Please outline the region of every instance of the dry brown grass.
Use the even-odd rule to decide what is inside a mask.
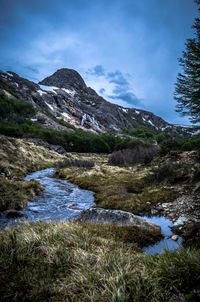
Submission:
[[[11,138],[4,136],[0,135],[0,211],[8,209],[20,209],[24,207],[31,198],[40,193],[44,188],[42,185],[34,181],[26,182],[24,180],[25,175],[29,172],[54,166],[59,160],[63,160],[65,158],[58,153],[37,145],[25,139],[19,139]]]
[[[22,179],[28,172],[37,170],[49,167],[51,167],[60,160],[64,159],[64,157],[56,152],[48,149],[42,146],[38,146],[32,142],[25,139],[19,139],[11,138],[4,136],[0,135],[0,176],[5,177],[9,179]]]

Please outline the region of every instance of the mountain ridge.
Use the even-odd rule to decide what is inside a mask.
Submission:
[[[96,133],[112,132],[119,135],[123,133],[123,129],[128,129],[132,130],[138,127],[146,127],[156,131],[158,130],[169,133],[186,134],[194,134],[200,130],[200,126],[184,126],[171,124],[151,112],[134,108],[126,108],[109,102],[99,95],[91,87],[87,87],[86,83],[78,72],[72,69],[64,68],[58,70],[50,76],[37,83],[25,79],[13,72],[4,72],[0,71],[0,90],[5,92],[13,97],[25,99],[39,110],[33,120],[37,123],[43,123],[43,126],[51,128],[59,128],[58,130],[63,130],[62,126],[60,127],[53,121],[51,117],[47,116],[46,112],[50,114],[58,120],[63,120],[76,128],[79,128]]]

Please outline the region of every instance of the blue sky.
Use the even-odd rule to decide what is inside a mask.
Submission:
[[[173,98],[174,86],[177,74],[181,70],[178,64],[178,59],[185,48],[186,39],[192,37],[193,31],[191,27],[197,14],[197,8],[193,0],[60,0],[33,0],[18,0],[12,1],[0,0],[0,69],[13,71],[36,82],[51,74],[61,67],[73,68],[81,74],[87,85],[93,88],[106,99],[114,103],[127,107],[132,107],[151,111],[169,122],[189,125],[188,118],[182,118],[175,110],[176,103]]]

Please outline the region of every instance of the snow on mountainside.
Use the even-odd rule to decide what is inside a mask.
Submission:
[[[94,90],[86,85],[79,73],[71,69],[64,68],[56,71],[53,75],[46,78],[37,84],[26,79],[20,77],[16,74],[12,72],[0,72],[0,90],[5,92],[12,97],[22,98],[30,102],[30,103],[39,110],[33,120],[43,124],[43,126],[60,130],[62,130],[66,127],[57,124],[55,120],[45,114],[45,112],[49,113],[58,119],[62,119],[77,128],[81,128],[95,133],[99,133],[111,131],[120,134],[123,128],[133,129],[139,126],[144,126],[170,133],[185,133],[194,134],[200,131],[200,127],[196,126],[185,126],[169,124],[161,118],[147,111],[131,108],[125,108],[121,106],[110,103],[97,94]]]

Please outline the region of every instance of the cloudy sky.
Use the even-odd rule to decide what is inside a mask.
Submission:
[[[173,99],[174,85],[178,71],[181,71],[177,61],[185,47],[186,39],[192,37],[193,33],[191,27],[197,14],[197,8],[193,0],[48,0],[0,0],[0,69],[13,71],[36,82],[51,74],[61,67],[73,68],[81,74],[87,85],[92,87],[107,100],[120,105],[148,110],[162,117],[169,122],[184,124],[189,124],[188,119],[180,117],[175,111],[176,103]]]

